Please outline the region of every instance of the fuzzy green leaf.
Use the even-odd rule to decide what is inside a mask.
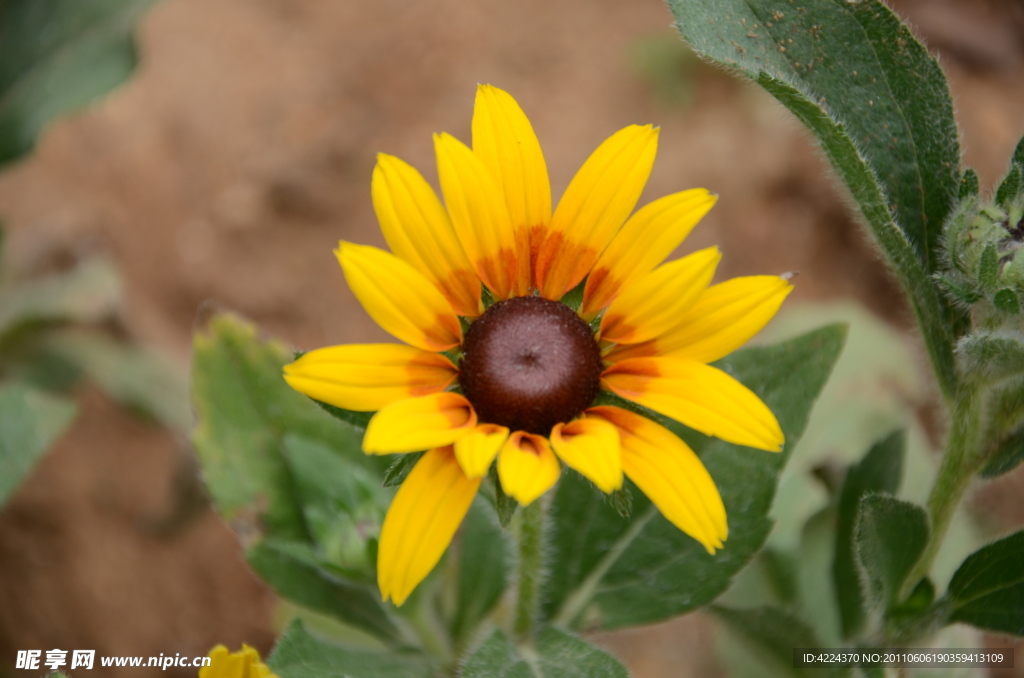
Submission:
[[[905,432],[898,431],[872,447],[862,460],[849,468],[840,495],[836,533],[835,554],[832,571],[834,585],[840,612],[843,637],[850,638],[860,632],[865,619],[865,602],[854,547],[854,531],[858,508],[862,499],[870,493],[883,493],[894,494],[898,489],[902,476],[906,442]]]
[[[950,621],[957,621],[992,631],[1024,636],[1024,530],[986,546],[974,553],[965,560],[954,575],[949,585],[948,595],[954,605]]]
[[[249,550],[246,555],[249,565],[277,594],[302,606],[327,615],[368,632],[387,642],[395,642],[398,632],[385,610],[375,586],[366,586],[346,581],[322,568],[315,554],[305,544],[266,539]]]
[[[941,227],[959,192],[960,154],[951,96],[940,66],[892,11],[878,0],[822,0],[800,3],[783,0],[723,0],[712,4],[696,0],[670,0],[682,36],[700,53],[757,80],[765,77],[788,84],[803,99],[820,108],[861,151],[860,160],[831,157],[842,175],[848,162],[867,165],[875,174],[899,224],[929,271],[935,270]],[[821,139],[823,130],[811,128]],[[822,138],[828,152],[829,140]]]
[[[812,405],[828,377],[846,338],[845,326],[831,326],[778,345],[741,351],[716,364],[760,396],[776,415],[786,436],[786,448],[778,455],[707,438],[665,418],[646,412],[682,437],[698,453],[717,484],[726,507],[730,532],[724,547],[713,556],[662,517],[644,495],[635,489],[632,519],[624,520],[591,484],[570,473],[561,479],[554,498],[550,533],[551,567],[544,596],[546,614],[565,624],[577,624],[581,617],[605,628],[617,628],[660,621],[703,606],[716,598],[762,546],[772,525],[768,515],[781,469],[804,429]],[[603,402],[640,410],[627,401],[605,396]]]
[[[0,291],[0,339],[28,325],[68,322],[93,323],[110,317],[119,302],[121,287],[117,272],[111,263],[102,259],[90,259],[63,273],[4,287]]]
[[[263,531],[282,539],[309,540],[297,491],[282,452],[285,433],[321,443],[348,457],[355,464],[380,464],[358,452],[359,435],[355,430],[330,418],[307,398],[293,390],[283,381],[281,369],[290,359],[290,352],[279,342],[260,339],[252,325],[231,314],[215,314],[193,339],[192,398],[198,421],[192,439],[202,465],[204,477],[218,511],[239,528]]]
[[[788,613],[773,607],[764,607],[753,609],[735,609],[713,606],[711,611],[724,623],[728,629],[750,644],[767,663],[766,673],[773,669],[772,675],[787,675],[796,678],[810,677],[819,678],[848,676],[851,672],[848,668],[836,666],[810,667],[794,667],[793,648],[810,648],[823,646],[814,631],[804,622]]]
[[[881,0],[821,0],[811,3],[782,0],[669,0],[681,34],[699,54],[752,78],[787,107],[815,134],[842,180],[848,187],[909,296],[944,393],[952,398],[956,381],[953,359],[951,328],[959,324],[962,313],[948,307],[937,294],[929,276],[938,266],[941,229],[960,191],[960,156],[958,138],[948,86],[939,65]]]
[[[18,383],[10,383],[0,386],[0,509],[4,506],[9,498],[46,451],[65,430],[74,418],[76,409],[73,403],[67,400],[49,395]]]
[[[619,662],[605,652],[574,636],[553,628],[547,628],[538,635],[533,644],[531,662],[524,659],[501,630],[495,631],[484,644],[468,657],[460,674],[461,678],[628,678],[628,672]]]
[[[438,668],[432,660],[418,653],[391,651],[387,653],[380,653],[351,649],[317,639],[306,631],[301,620],[294,620],[278,640],[273,652],[267,660],[267,665],[280,678],[432,678],[437,675]]]
[[[857,555],[866,575],[868,591],[874,600],[887,608],[897,603],[904,581],[919,558],[927,542],[930,529],[927,514],[923,508],[884,494],[870,494],[861,499],[855,526],[854,542]]]
[[[7,0],[0,3],[0,165],[22,156],[32,148],[38,135],[53,118],[88,104],[126,79],[134,69],[136,57],[132,31],[142,13],[154,0],[107,0],[88,2],[76,0]]]

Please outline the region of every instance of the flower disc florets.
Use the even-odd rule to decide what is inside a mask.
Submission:
[[[546,436],[555,424],[571,420],[592,404],[599,391],[602,366],[600,351],[590,327],[573,311],[561,303],[534,296],[513,298],[493,305],[469,327],[464,340],[464,353],[459,372],[459,383],[464,394],[473,405],[481,421]]]

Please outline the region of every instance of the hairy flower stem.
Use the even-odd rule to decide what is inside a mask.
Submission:
[[[518,537],[519,554],[517,597],[513,631],[519,641],[527,640],[532,636],[538,611],[539,596],[543,573],[543,525],[545,517],[545,511],[542,500],[538,499],[521,510]]]
[[[939,470],[928,499],[928,507],[931,520],[931,530],[924,551],[903,586],[902,597],[907,597],[919,580],[929,574],[934,561],[943,543],[950,524],[967,488],[983,461],[981,446],[981,408],[982,394],[976,384],[964,379],[959,396],[953,405],[952,422]]]

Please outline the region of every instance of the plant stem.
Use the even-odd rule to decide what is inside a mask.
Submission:
[[[902,597],[906,597],[917,583],[930,572],[933,563],[943,543],[950,524],[967,488],[978,469],[983,457],[980,444],[981,394],[976,386],[966,379],[961,384],[961,392],[953,405],[952,422],[939,470],[928,499],[928,507],[931,520],[931,530],[924,550],[909,577],[905,580]]]
[[[533,633],[543,573],[543,525],[545,516],[542,500],[538,499],[520,511],[518,579],[516,610],[512,631],[519,640],[528,640]]]

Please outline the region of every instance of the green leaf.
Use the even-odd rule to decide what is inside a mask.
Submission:
[[[4,506],[11,495],[33,468],[39,459],[65,430],[74,418],[76,409],[73,403],[62,398],[58,398],[17,383],[0,384],[0,509]]]
[[[192,400],[198,421],[193,433],[193,441],[202,466],[206,482],[218,511],[243,531],[263,531],[284,539],[307,540],[309,536],[291,475],[283,456],[283,438],[287,432],[337,449],[341,440],[358,440],[358,434],[353,429],[330,418],[305,397],[291,389],[281,377],[281,367],[290,361],[290,353],[280,342],[259,339],[252,325],[231,314],[217,314],[193,337]]]
[[[1013,432],[1002,441],[998,450],[983,468],[980,475],[985,478],[993,478],[1004,474],[1014,469],[1024,461],[1024,427]]]
[[[660,621],[697,608],[715,599],[762,546],[772,525],[768,516],[781,470],[804,429],[812,405],[828,377],[845,340],[846,328],[837,324],[774,346],[741,351],[716,364],[760,396],[776,415],[786,436],[786,448],[778,455],[710,439],[654,413],[647,413],[683,437],[701,458],[717,484],[726,507],[730,531],[725,547],[711,557],[702,546],[665,520],[642,493],[634,490],[634,509],[631,520],[624,520],[597,490],[574,474],[567,474],[560,482],[552,504],[551,565],[545,596],[545,613],[566,626],[577,623],[581,615],[608,629]],[[602,402],[640,410],[627,401],[606,396]]]
[[[939,285],[941,290],[955,302],[965,307],[975,303],[983,297],[982,293],[976,289],[976,285],[972,284],[965,280],[959,280],[950,276],[942,274],[935,274],[935,280]]]
[[[1024,530],[981,548],[966,559],[955,573],[948,587],[948,597],[952,600],[953,610],[950,620],[964,623],[987,630],[1024,636]]]
[[[711,610],[730,630],[751,645],[777,673],[793,676],[793,678],[847,676],[850,672],[848,668],[827,666],[819,668],[794,667],[793,649],[823,647],[815,632],[804,622],[788,613],[773,607],[764,607],[753,609],[732,609],[713,605]]]
[[[79,329],[69,329],[46,336],[43,344],[48,352],[75,366],[95,382],[97,386],[118,402],[150,416],[173,430],[185,432],[191,428],[192,416],[188,403],[188,390],[185,376],[180,369],[163,356],[133,345],[116,341],[103,334]]]
[[[457,584],[456,608],[452,624],[452,635],[457,641],[467,637],[498,602],[507,585],[509,553],[504,534],[483,498],[478,497],[463,524],[458,542],[460,551]]]
[[[136,54],[132,33],[135,23],[154,0],[107,0],[88,2],[73,0],[8,0],[0,4],[0,165],[26,154],[34,145],[36,138],[51,119],[88,104],[126,79],[135,67]]]
[[[380,653],[351,649],[317,639],[306,631],[301,620],[294,620],[278,640],[273,652],[267,660],[267,665],[280,678],[432,678],[437,675],[437,666],[428,658],[417,653],[391,651],[387,653]]]
[[[765,88],[801,120],[815,136],[853,196],[909,296],[944,393],[951,398],[956,380],[951,350],[951,329],[961,318],[938,297],[929,277],[938,265],[941,229],[960,191],[960,152],[950,93],[940,67],[896,16],[880,0],[825,0],[797,7],[788,0],[725,0],[711,3],[700,0],[669,0],[681,34],[700,55],[742,73]]]
[[[867,165],[876,176],[898,223],[911,241],[928,271],[934,271],[942,226],[958,194],[960,179],[960,152],[951,96],[941,68],[898,17],[879,0],[821,0],[798,7],[787,0],[725,0],[711,4],[697,0],[670,0],[681,33],[697,52],[742,72],[752,79],[778,81],[797,91],[799,98],[821,109],[862,153],[860,160],[831,157],[842,174],[847,163]],[[812,127],[828,148],[832,142]]]
[[[110,317],[119,302],[121,288],[117,272],[111,263],[102,259],[90,259],[67,272],[0,288],[0,338],[4,338],[30,324],[68,322],[93,323]]]
[[[873,493],[895,494],[901,482],[905,454],[906,436],[904,431],[898,431],[873,446],[861,461],[850,468],[844,481],[840,496],[836,536],[835,555],[832,571],[835,590],[839,605],[843,637],[850,638],[859,633],[865,620],[865,604],[858,567],[854,551],[854,528],[860,502],[867,495]]]
[[[279,595],[298,604],[364,630],[390,643],[395,643],[399,633],[386,613],[374,586],[364,586],[347,581],[321,568],[315,554],[304,544],[267,539],[248,550],[246,555],[249,565]]]
[[[855,546],[859,560],[864,570],[869,594],[887,609],[899,602],[900,592],[906,578],[920,557],[927,542],[930,528],[926,511],[917,505],[882,494],[869,494],[861,499],[855,527]]]
[[[500,630],[494,631],[485,643],[468,657],[460,673],[460,678],[628,678],[628,672],[619,662],[605,652],[574,636],[553,628],[547,628],[537,636],[528,662]]]
[[[391,495],[383,489],[374,471],[354,461],[360,453],[357,440],[340,438],[339,442],[348,444],[347,456],[324,444],[297,436],[287,435],[284,440],[284,455],[295,482],[307,528],[317,546],[323,559],[347,575],[371,583],[375,580],[375,557],[371,557],[369,542],[377,539]]]

